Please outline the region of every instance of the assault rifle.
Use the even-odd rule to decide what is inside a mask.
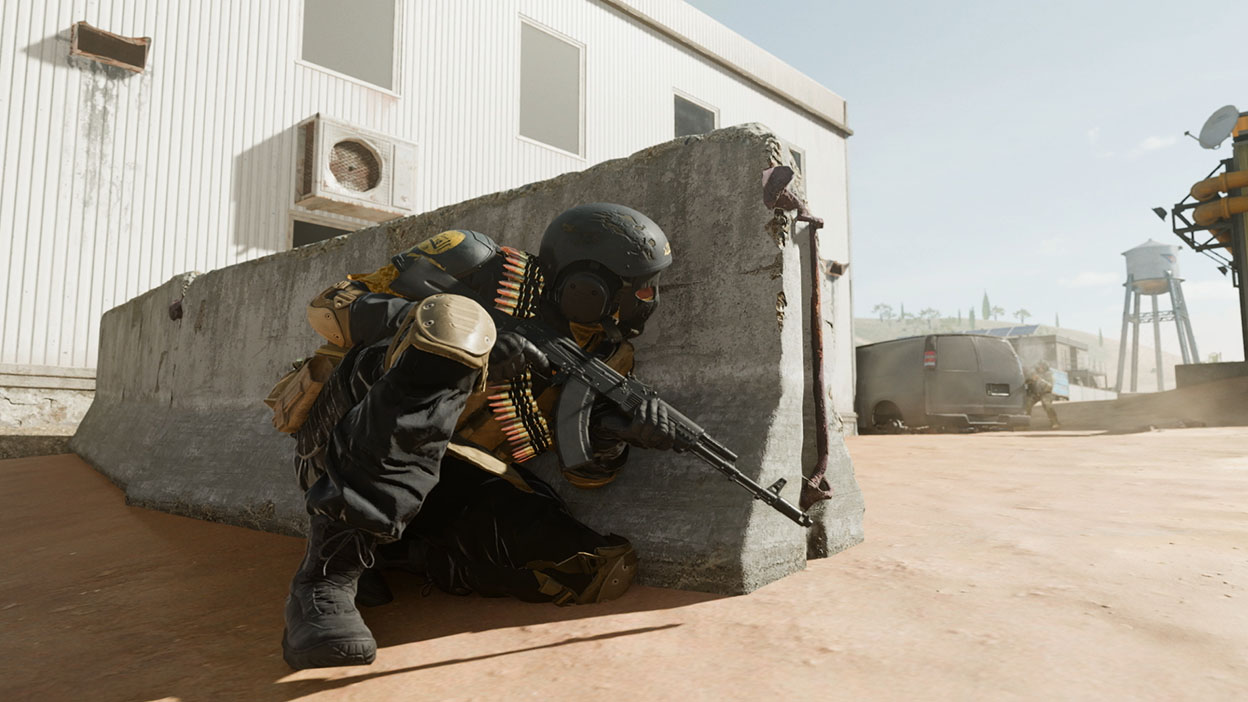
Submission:
[[[577,468],[593,461],[588,431],[591,411],[596,397],[604,397],[630,416],[646,400],[659,397],[657,391],[634,377],[622,375],[582,349],[575,343],[536,319],[522,319],[509,315],[482,300],[471,288],[419,258],[390,286],[396,291],[417,298],[440,292],[462,295],[478,301],[491,315],[498,329],[521,334],[543,352],[557,372],[552,381],[563,386],[556,408],[556,450],[562,464],[568,468]],[[735,465],[738,456],[712,437],[697,424],[660,399],[675,430],[674,451],[691,453],[794,522],[804,527],[811,527],[814,521],[799,508],[781,497],[780,492],[787,482],[782,478],[766,488],[742,473]]]
[[[622,375],[597,358],[587,353],[571,340],[555,333],[543,324],[532,319],[518,319],[500,311],[491,310],[497,327],[523,335],[541,351],[558,371],[553,381],[563,386],[556,408],[556,450],[563,465],[571,469],[593,461],[588,430],[592,407],[597,397],[605,398],[630,416],[645,400],[658,397],[657,391],[634,377]],[[810,527],[813,521],[795,505],[779,495],[787,480],[781,478],[765,489],[734,466],[738,456],[712,437],[702,428],[660,398],[674,429],[674,451],[691,453],[748,491],[754,496],[801,526]]]

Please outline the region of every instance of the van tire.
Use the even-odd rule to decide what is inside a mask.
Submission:
[[[872,412],[872,433],[893,434],[906,433],[906,427],[900,409],[890,401],[884,401],[877,404]]]

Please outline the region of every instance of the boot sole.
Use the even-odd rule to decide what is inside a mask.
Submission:
[[[367,665],[374,662],[376,655],[376,645],[373,639],[349,639],[326,642],[304,649],[294,649],[290,647],[285,630],[282,639],[283,658],[291,668],[298,669]]]

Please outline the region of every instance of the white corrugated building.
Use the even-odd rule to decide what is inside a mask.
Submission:
[[[0,7],[0,152],[5,166],[0,173],[0,427],[76,422],[90,400],[101,313],[183,272],[209,270],[288,249],[293,245],[573,171],[679,136],[744,122],[763,122],[786,140],[803,167],[811,210],[827,221],[821,240],[826,259],[849,260],[845,103],[840,97],[679,0],[240,0],[6,0]],[[833,283],[832,332],[828,339],[837,411],[852,415],[852,341],[849,275]],[[354,170],[336,175],[369,192],[351,192],[326,175],[330,158]],[[323,119],[311,149],[298,126],[316,114]],[[328,185],[321,207],[310,195],[309,184]],[[146,46],[113,37],[151,39]],[[358,220],[330,210],[369,215]],[[320,169],[301,173],[307,161]]]

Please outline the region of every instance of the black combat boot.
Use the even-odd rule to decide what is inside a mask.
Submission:
[[[285,628],[282,644],[285,661],[294,669],[372,664],[376,654],[376,643],[354,603],[358,580],[362,572],[373,564],[374,536],[321,515],[314,515],[311,520],[305,556],[293,580],[285,608]]]

